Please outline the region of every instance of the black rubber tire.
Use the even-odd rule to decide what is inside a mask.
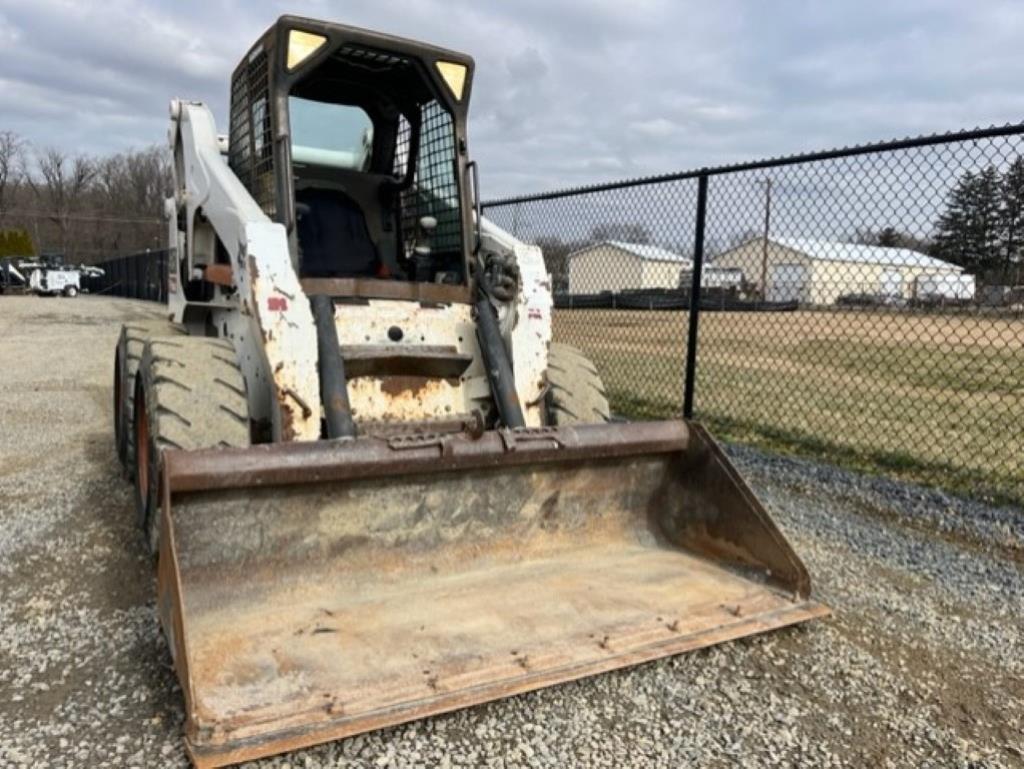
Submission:
[[[158,550],[160,526],[160,482],[163,450],[170,448],[188,450],[218,447],[248,447],[251,443],[251,429],[244,381],[232,344],[226,340],[204,337],[154,337],[145,344],[135,382],[135,402],[134,423],[136,442],[146,446],[136,454],[135,495],[137,518],[151,552],[155,554]]]
[[[125,323],[121,329],[115,354],[113,392],[114,437],[117,454],[128,480],[134,479],[135,466],[133,420],[134,408],[134,382],[145,344],[150,337],[174,336],[187,334],[185,329],[166,320],[144,320]]]
[[[63,294],[65,297],[72,298],[76,297],[80,291],[76,287],[72,286],[68,286],[63,289]]]
[[[601,423],[610,421],[610,408],[601,378],[592,362],[577,348],[559,343],[550,343],[549,352],[547,378],[549,388],[546,398],[548,424],[558,426],[564,425]]]

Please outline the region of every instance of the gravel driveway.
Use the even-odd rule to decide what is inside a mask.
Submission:
[[[252,764],[260,767],[387,766],[762,766],[767,765],[1024,767],[1024,514],[816,465],[734,449],[739,467],[768,505],[813,573],[817,597],[834,608],[829,619]],[[134,524],[129,488],[121,478],[111,439],[110,380],[114,345],[121,321],[155,314],[154,305],[94,297],[63,299],[1,296],[0,301],[0,767],[73,766],[188,766],[181,744],[182,700],[155,617],[153,579]]]

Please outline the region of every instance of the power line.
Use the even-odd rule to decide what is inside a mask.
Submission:
[[[30,210],[10,210],[3,213],[4,217],[16,217],[58,219],[62,218],[71,220],[119,223],[138,223],[161,224],[165,221],[161,218],[144,218],[118,217],[102,215],[64,214],[57,212],[50,212]]]
[[[101,254],[109,256],[111,258],[119,258],[149,251],[154,252],[164,250],[162,246],[150,244],[131,247],[121,247],[116,249],[110,248],[85,248],[76,246],[67,250],[75,255],[84,254]],[[59,246],[55,245],[51,247],[45,245],[37,247],[37,251],[51,253],[55,252],[59,253],[63,251]]]

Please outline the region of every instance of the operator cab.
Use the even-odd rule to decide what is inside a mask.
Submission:
[[[373,296],[376,280],[466,286],[472,221],[464,129],[473,61],[469,57],[418,43],[342,26],[285,16],[258,43],[234,73],[229,163],[268,215],[288,228],[293,260],[301,278],[334,280],[336,296],[357,285],[359,295]]]

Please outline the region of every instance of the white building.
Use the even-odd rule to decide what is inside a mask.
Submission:
[[[657,246],[608,240],[590,245],[568,255],[569,292],[575,294],[594,294],[606,291],[621,291],[634,289],[655,288],[675,289],[679,286],[680,271],[693,269],[692,259]]]
[[[958,276],[964,271],[961,267],[910,249],[866,245],[790,237],[769,237],[766,249],[764,238],[754,238],[717,256],[713,261],[715,268],[733,268],[742,270],[745,280],[759,291],[766,284],[765,298],[770,301],[798,301],[811,304],[831,304],[844,295],[868,294],[893,298],[913,298],[917,280],[924,277]]]

